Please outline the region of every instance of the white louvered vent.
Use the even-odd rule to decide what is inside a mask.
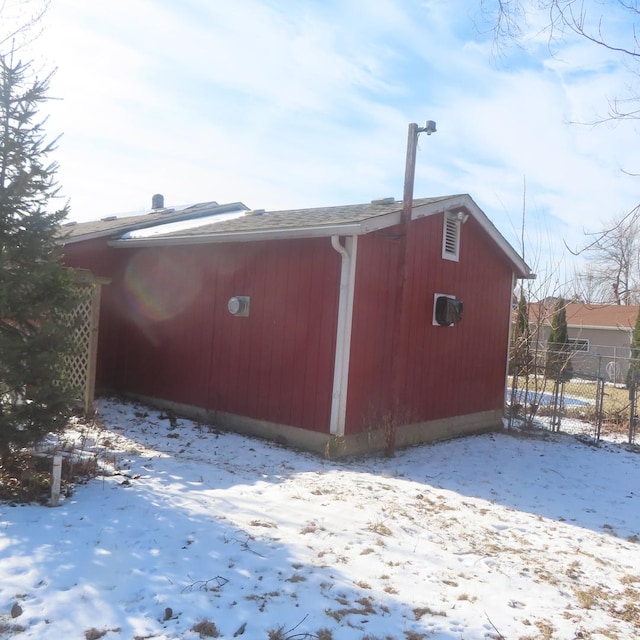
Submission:
[[[442,250],[442,257],[449,260],[458,261],[459,259],[460,235],[460,221],[455,214],[450,214],[445,214]]]

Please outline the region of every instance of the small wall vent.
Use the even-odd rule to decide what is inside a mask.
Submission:
[[[238,317],[248,317],[250,308],[250,296],[234,296],[229,299],[228,304],[228,310],[231,315]]]
[[[460,241],[461,220],[456,214],[444,213],[444,224],[442,244],[442,258],[454,261],[459,261]]]

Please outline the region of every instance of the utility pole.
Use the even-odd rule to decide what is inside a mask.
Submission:
[[[412,207],[415,176],[415,170],[418,138],[420,133],[425,132],[428,136],[436,132],[436,123],[433,121],[426,121],[425,126],[420,128],[415,122],[408,125],[408,134],[403,196],[402,225],[410,223]]]
[[[394,339],[392,358],[392,414],[390,427],[385,435],[386,439],[385,445],[387,455],[392,456],[395,449],[396,430],[400,422],[402,413],[400,404],[401,386],[401,376],[405,360],[402,348],[403,338],[407,335],[410,324],[410,319],[408,310],[409,300],[408,289],[406,285],[409,273],[408,262],[408,239],[413,203],[413,197],[417,148],[419,134],[425,132],[428,136],[436,132],[436,125],[434,121],[428,120],[422,128],[415,123],[409,123],[408,132],[403,197],[403,205],[401,214],[398,267],[399,279],[398,284],[399,314]]]

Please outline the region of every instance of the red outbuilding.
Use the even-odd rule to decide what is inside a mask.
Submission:
[[[102,293],[97,371],[97,388],[128,395],[220,427],[266,437],[302,448],[337,455],[401,446],[499,427],[503,411],[514,279],[531,277],[527,266],[468,194],[414,200],[409,223],[402,222],[402,202],[390,198],[365,204],[285,211],[248,210],[242,203],[220,205],[213,203],[166,209],[160,196],[154,197],[154,208],[147,214],[66,225],[65,262],[111,280]]]

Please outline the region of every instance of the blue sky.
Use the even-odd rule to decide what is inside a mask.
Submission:
[[[52,0],[41,35],[24,52],[46,67],[57,67],[51,93],[49,132],[62,135],[56,157],[60,164],[59,181],[72,206],[71,219],[82,220],[149,209],[152,193],[164,193],[167,205],[213,200],[222,202],[241,201],[252,208],[279,209],[363,202],[391,195],[401,199],[408,123],[436,120],[438,133],[420,138],[416,172],[415,197],[468,192],[518,250],[525,182],[528,244],[525,258],[531,263],[557,259],[564,238],[571,247],[584,241],[583,231],[597,229],[608,219],[628,211],[638,203],[638,180],[623,171],[640,173],[636,128],[632,122],[595,127],[569,122],[589,122],[607,111],[607,99],[624,93],[630,76],[617,56],[578,39],[548,50],[546,35],[537,31],[535,15],[524,46],[497,54],[478,2],[467,0],[188,0]]]

